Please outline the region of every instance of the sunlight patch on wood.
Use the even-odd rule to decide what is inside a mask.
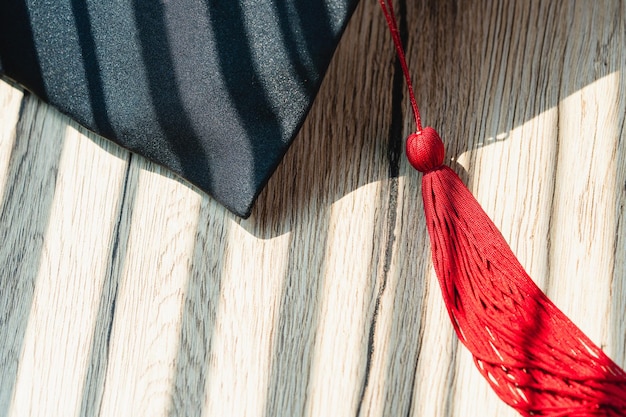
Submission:
[[[121,255],[124,260],[119,285],[110,343],[109,364],[107,369],[101,411],[105,415],[140,415],[165,416],[171,400],[180,341],[182,313],[194,247],[201,197],[191,187],[183,186],[171,173],[137,156],[131,165],[127,190],[131,202],[124,209],[132,212],[132,219],[127,226],[131,230],[121,233],[128,236],[127,252]]]
[[[374,298],[376,294],[374,275],[370,269],[373,247],[374,217],[376,205],[371,196],[377,195],[379,183],[370,183],[359,188],[333,203],[328,225],[329,235],[325,250],[324,286],[320,302],[320,316],[313,360],[313,372],[310,383],[310,398],[306,414],[310,416],[329,415],[350,415],[355,412],[364,376],[369,330]],[[380,236],[374,239],[385,239]]]
[[[610,303],[603,301],[611,298],[611,284],[616,261],[615,253],[617,222],[617,190],[623,188],[624,178],[623,167],[624,161],[617,153],[620,132],[619,128],[625,109],[623,100],[619,96],[621,77],[620,72],[614,72],[590,84],[563,100],[559,106],[559,147],[550,239],[553,243],[552,247],[550,276],[553,280],[549,295],[558,306],[599,346],[606,346],[611,327]]]
[[[66,131],[47,231],[43,237],[44,242],[31,310],[20,359],[16,386],[9,415],[75,415],[79,410],[91,348],[100,293],[107,270],[109,249],[120,199],[126,164],[122,151],[115,147],[111,154],[69,125]],[[106,176],[100,175],[105,168],[110,173]],[[42,402],[29,401],[34,396]],[[75,178],[86,178],[79,182]],[[114,188],[119,192],[110,193]],[[47,404],[46,408],[37,405]],[[65,401],[56,401],[60,397]]]
[[[291,233],[286,233],[271,239],[258,239],[249,233],[234,220],[230,220],[226,250],[224,258],[220,293],[211,345],[212,346],[206,378],[205,401],[202,413],[207,416],[232,415],[264,416],[272,359],[277,360],[282,358],[272,358],[274,344],[278,330],[281,296],[288,265]],[[294,303],[301,303],[307,300],[289,300]]]

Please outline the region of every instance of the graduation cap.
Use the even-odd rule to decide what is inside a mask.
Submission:
[[[129,149],[171,169],[217,199],[234,213],[247,216],[254,200],[287,149],[307,113],[356,0],[327,0],[323,2],[264,0],[182,0],[162,3],[137,0],[103,4],[96,0],[57,0],[53,2],[4,1],[0,6],[0,71],[21,83],[87,127]],[[523,415],[626,416],[626,373],[565,316],[532,281],[512,252],[505,240],[457,175],[444,164],[444,144],[434,129],[422,126],[392,5],[388,0],[379,0],[391,32],[407,83],[417,131],[407,139],[407,158],[422,175],[422,192],[435,269],[454,329],[462,343],[471,351],[478,369],[500,397]]]
[[[247,217],[256,198],[278,164],[301,126],[317,92],[346,23],[356,6],[357,0],[302,1],[296,0],[182,0],[169,2],[134,0],[103,2],[96,0],[58,0],[47,2],[4,0],[0,3],[0,73],[12,78],[89,129],[175,172],[207,193],[237,215]]]

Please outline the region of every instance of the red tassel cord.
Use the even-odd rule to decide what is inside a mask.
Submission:
[[[557,416],[626,416],[626,373],[610,359],[548,299],[527,274],[498,230],[460,179],[449,167],[443,165],[443,144],[435,131],[428,127],[419,133],[411,135],[407,142],[407,157],[414,167],[423,172],[422,189],[427,226],[430,237],[434,265],[450,317],[459,339],[472,352],[477,367],[501,399],[524,415]]]
[[[444,164],[444,146],[438,134],[430,127],[423,129],[418,124],[418,131],[407,139],[407,156],[412,166],[423,173],[422,190],[427,226],[431,243],[433,263],[453,326],[460,340],[471,352],[478,369],[501,399],[525,416],[626,416],[626,373],[616,364],[559,310],[536,285],[524,270],[501,234],[457,175]],[[391,3],[379,0],[393,36],[395,45],[409,86],[410,81]],[[416,121],[420,113],[415,104]]]

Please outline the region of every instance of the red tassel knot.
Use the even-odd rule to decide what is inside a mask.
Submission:
[[[411,165],[420,172],[425,173],[436,169],[442,166],[445,154],[444,144],[436,131],[432,127],[427,127],[422,130],[412,134],[407,138],[406,147],[406,151],[407,157]]]

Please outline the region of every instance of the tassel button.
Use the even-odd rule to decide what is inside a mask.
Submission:
[[[406,147],[406,152],[408,160],[413,167],[422,173],[426,173],[442,166],[445,154],[444,144],[436,131],[432,127],[427,127],[422,130],[412,134],[407,138]]]

